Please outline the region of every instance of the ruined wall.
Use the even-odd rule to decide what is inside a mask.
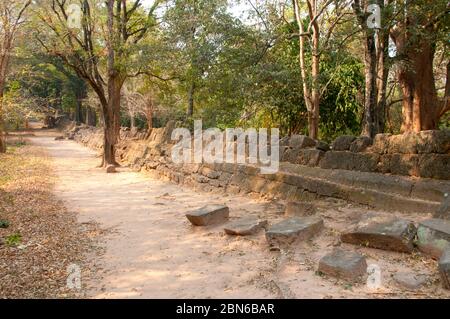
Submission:
[[[249,165],[228,164],[174,164],[171,159],[171,149],[174,145],[170,140],[173,125],[165,128],[153,129],[149,134],[125,129],[121,130],[121,141],[118,146],[118,152],[121,162],[137,170],[146,171],[155,177],[207,191],[221,191],[232,194],[248,194],[271,198],[291,200],[312,200],[319,196],[335,197],[379,208],[410,212],[431,213],[436,211],[445,194],[450,193],[448,141],[448,132],[425,132],[421,139],[428,141],[425,145],[419,144],[416,139],[405,144],[401,139],[412,137],[381,135],[377,136],[374,143],[364,138],[342,137],[329,146],[324,143],[318,143],[304,136],[295,136],[283,139],[280,144],[284,162],[280,164],[280,172],[269,175],[262,175],[257,167]],[[101,150],[103,139],[102,130],[84,126],[74,128],[67,133],[68,137],[95,149]],[[418,179],[374,172],[391,172],[439,178],[441,179]]]
[[[444,180],[450,180],[450,130],[441,131],[425,131],[418,133],[412,133],[400,135],[378,134],[373,140],[367,137],[341,136],[334,141],[330,146],[323,142],[315,141],[306,136],[296,135],[289,138],[280,139],[280,152],[281,162],[296,164],[312,167],[318,167],[324,169],[336,169],[428,178]],[[158,151],[151,150],[152,156],[159,156],[159,149],[170,150],[172,144],[170,138],[173,127],[158,129],[153,129],[150,133],[134,131],[127,129],[122,129],[121,134],[122,141],[120,147],[125,151],[123,155],[125,160],[129,157],[127,153],[128,141],[144,141],[149,149],[156,148]],[[102,144],[102,134],[100,130],[90,127],[77,127],[77,140],[94,148],[100,148]],[[140,159],[147,163],[149,159]],[[170,161],[170,151],[167,155]],[[73,130],[71,134],[75,136]]]
[[[450,131],[426,131],[401,135],[379,134],[373,140],[367,137],[342,136],[337,139],[329,146],[324,143],[317,143],[313,147],[314,141],[303,142],[307,137],[296,136],[281,141],[282,147],[282,161],[326,169],[338,169],[399,175],[448,180],[450,179]]]

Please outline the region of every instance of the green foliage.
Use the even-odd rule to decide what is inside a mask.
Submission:
[[[6,237],[5,242],[6,245],[10,247],[16,247],[20,245],[22,241],[22,237],[19,233],[15,233],[15,234],[10,235]]]
[[[345,134],[358,135],[361,129],[361,125],[362,103],[364,87],[363,64],[355,58],[348,58],[345,62],[338,65],[334,65],[328,61],[323,62],[323,69],[332,68],[330,83],[321,103],[321,113],[320,132],[322,139],[330,141],[341,135]]]
[[[0,228],[3,228],[4,229],[9,227],[10,226],[9,221],[5,220],[0,220]]]

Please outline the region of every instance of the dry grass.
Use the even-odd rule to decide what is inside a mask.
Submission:
[[[7,154],[0,154],[0,298],[71,298],[84,296],[84,291],[74,291],[66,288],[67,274],[67,267],[71,264],[80,265],[84,270],[90,267],[83,267],[86,257],[86,253],[92,249],[97,232],[96,225],[78,225],[75,214],[67,211],[62,203],[55,198],[51,192],[55,181],[55,177],[51,170],[50,161],[39,148],[15,142],[13,146],[8,148]]]

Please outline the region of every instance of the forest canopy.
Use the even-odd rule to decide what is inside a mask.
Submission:
[[[115,164],[115,146],[121,126],[145,129],[161,126],[171,119],[189,125],[201,117],[205,127],[278,127],[283,135],[306,134],[316,139],[328,141],[342,134],[374,136],[379,133],[396,133],[446,128],[450,127],[449,108],[449,4],[443,0],[244,0],[238,1],[216,0],[8,0],[0,3],[0,152],[4,147],[1,136],[3,130],[23,127],[32,118],[67,115],[73,121],[104,127],[105,134],[104,164]]]

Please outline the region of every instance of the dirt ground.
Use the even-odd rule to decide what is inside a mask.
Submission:
[[[0,154],[0,298],[83,298],[83,291],[70,290],[67,286],[67,270],[69,265],[74,264],[84,265],[86,251],[95,251],[96,224],[85,226],[78,223],[76,213],[67,211],[63,203],[57,199],[52,192],[56,179],[49,159],[46,153],[42,148],[24,143],[25,136],[9,138],[8,150],[6,154]]]
[[[293,246],[290,251],[270,252],[263,233],[247,237],[232,237],[225,234],[222,226],[199,228],[192,227],[184,215],[187,211],[209,204],[225,204],[229,206],[232,220],[244,216],[253,215],[268,219],[270,224],[283,220],[281,204],[245,197],[202,192],[154,179],[141,173],[136,173],[122,167],[117,174],[106,174],[95,166],[101,162],[96,153],[72,141],[54,141],[55,132],[35,131],[36,136],[30,138],[33,144],[45,151],[52,160],[52,168],[58,178],[53,192],[62,200],[69,211],[77,213],[78,222],[83,225],[98,224],[105,234],[98,244],[102,251],[101,255],[91,254],[88,258],[96,274],[82,279],[83,287],[88,297],[93,298],[428,298],[449,298],[450,294],[442,289],[440,285],[436,262],[418,253],[410,255],[340,244],[339,235],[369,209],[332,198],[315,201],[320,215],[324,218],[326,229],[313,240]],[[369,264],[378,264],[382,271],[382,288],[376,291],[369,290],[365,284],[354,285],[321,276],[316,272],[319,259],[337,245],[360,252],[367,256]],[[419,290],[411,292],[397,286],[391,276],[400,271],[411,271],[428,276],[427,284]],[[430,216],[401,215],[416,221]],[[90,271],[83,268],[83,274]]]

